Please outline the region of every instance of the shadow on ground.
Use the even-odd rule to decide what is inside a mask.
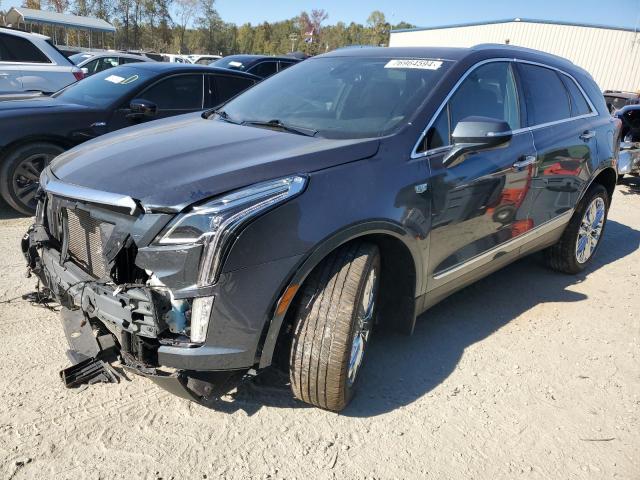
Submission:
[[[566,275],[554,272],[545,267],[540,254],[523,259],[456,293],[419,317],[413,336],[391,335],[373,338],[361,376],[358,394],[342,415],[354,417],[370,417],[386,413],[413,402],[428,393],[446,379],[456,367],[465,349],[469,346],[489,336],[512,320],[536,305],[545,302],[576,302],[587,299],[582,293],[571,292],[568,288],[583,281],[591,272],[607,264],[624,258],[640,246],[640,232],[611,220],[607,224],[605,238],[594,261],[584,273],[579,275]],[[304,404],[292,399],[285,375],[271,374],[240,386],[232,401],[213,405],[214,409],[232,412],[241,408],[251,415],[265,405],[283,408],[305,408]]]
[[[618,188],[617,191],[624,195],[636,194],[640,194],[640,176],[632,176],[626,175],[620,182],[619,180],[619,185],[627,187],[628,188]],[[614,199],[615,202],[615,196]]]
[[[16,211],[9,206],[4,200],[5,199],[0,198],[0,220],[5,220],[16,219],[27,218],[26,216]]]

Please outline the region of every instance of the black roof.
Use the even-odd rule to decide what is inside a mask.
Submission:
[[[201,73],[223,73],[227,75],[233,75],[247,78],[255,80],[260,80],[260,78],[254,75],[244,72],[208,66],[207,65],[185,64],[166,62],[138,62],[124,65],[120,67],[133,68],[145,70],[160,73],[170,71],[178,73],[200,72]]]
[[[379,57],[396,58],[436,59],[456,61],[461,61],[471,57],[483,57],[487,58],[496,57],[512,58],[519,57],[538,60],[550,65],[576,70],[583,70],[565,58],[537,50],[517,46],[502,44],[480,44],[475,46],[467,48],[439,47],[390,47],[356,48],[339,49],[319,56],[320,57],[366,57],[370,58]]]
[[[256,62],[264,59],[275,60],[289,60],[298,61],[302,59],[296,57],[292,55],[288,55],[274,56],[254,54],[237,54],[235,55],[230,55],[226,56],[221,59],[228,60],[236,60],[247,64]]]

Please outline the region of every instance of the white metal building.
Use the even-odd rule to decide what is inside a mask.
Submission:
[[[390,46],[436,46],[467,47],[484,43],[506,43],[540,50],[564,57],[590,72],[598,84],[603,89],[634,91],[640,90],[640,34],[637,30],[597,25],[576,24],[516,18],[485,23],[477,23],[391,31]]]

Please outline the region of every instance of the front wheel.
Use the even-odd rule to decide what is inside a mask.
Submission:
[[[609,197],[607,191],[602,185],[597,184],[590,187],[578,204],[575,211],[562,236],[558,242],[547,249],[546,256],[548,265],[555,270],[571,274],[582,272],[592,260],[600,244],[606,223],[609,204]]]
[[[352,398],[375,318],[380,276],[380,255],[377,245],[364,242],[353,242],[339,248],[320,263],[304,284],[295,308],[294,330],[290,358],[290,380],[294,395],[302,401],[328,410],[337,411],[344,409]]]
[[[5,201],[13,208],[22,214],[29,215],[34,215],[37,202],[35,197],[39,184],[39,177],[44,168],[58,155],[65,150],[54,144],[43,142],[38,142],[20,146],[9,152],[2,160],[0,167],[0,192]]]

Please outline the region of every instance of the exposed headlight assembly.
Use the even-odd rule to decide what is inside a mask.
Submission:
[[[203,249],[197,282],[198,286],[212,285],[217,281],[224,256],[240,228],[249,221],[265,211],[298,195],[303,191],[307,181],[305,176],[292,176],[275,180],[259,183],[216,198],[206,203],[193,207],[188,211],[176,217],[159,235],[156,244],[165,245],[188,244],[199,243],[203,244]]]

